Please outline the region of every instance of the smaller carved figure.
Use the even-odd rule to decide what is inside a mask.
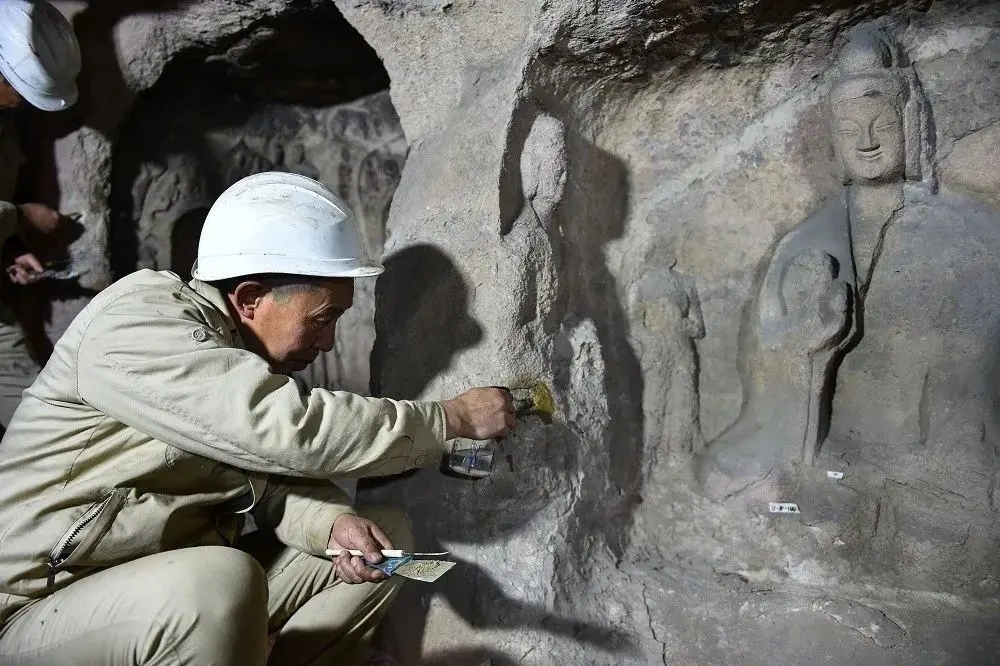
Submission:
[[[661,452],[666,451],[668,466],[686,463],[690,453],[701,445],[697,375],[697,354],[693,340],[702,338],[705,332],[704,323],[694,280],[676,270],[676,259],[671,258],[665,267],[651,268],[644,271],[632,287],[630,295],[631,318],[636,324],[636,340],[641,348],[642,364],[646,371],[644,394],[644,412],[649,426],[647,437],[650,454],[649,468],[654,469]]]

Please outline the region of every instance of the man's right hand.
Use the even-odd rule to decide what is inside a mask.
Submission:
[[[509,391],[499,388],[474,388],[451,400],[441,401],[446,417],[448,439],[459,437],[477,440],[484,440],[507,437],[513,429],[516,423],[512,396]]]
[[[393,546],[386,534],[372,521],[353,514],[345,514],[338,517],[333,524],[327,546],[332,549],[340,549],[344,551],[334,561],[335,567],[341,580],[349,584],[368,582],[381,582],[389,577],[380,570],[368,567],[367,563],[375,564],[383,560],[381,549],[392,550]],[[364,558],[351,555],[347,550],[360,550],[365,554]]]

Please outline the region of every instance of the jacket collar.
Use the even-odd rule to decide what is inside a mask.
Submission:
[[[193,290],[212,304],[220,313],[224,319],[234,340],[242,347],[244,345],[235,322],[230,313],[226,296],[219,290],[210,284],[193,278],[188,284]]]

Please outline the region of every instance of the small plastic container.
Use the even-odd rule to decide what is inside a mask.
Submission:
[[[492,471],[495,452],[492,447],[485,445],[459,448],[460,444],[457,442],[453,445],[452,452],[443,455],[440,468],[441,472],[449,476],[475,480],[488,476]]]

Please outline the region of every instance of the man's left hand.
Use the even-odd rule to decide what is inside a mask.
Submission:
[[[26,231],[38,235],[48,236],[58,231],[63,218],[59,213],[47,205],[38,203],[26,203],[18,206]]]
[[[381,571],[368,567],[366,563],[379,563],[383,558],[380,551],[394,549],[388,538],[374,522],[353,514],[344,514],[337,518],[332,528],[329,543],[330,549],[341,549],[346,551],[333,560],[338,576],[345,582],[351,584],[367,582],[380,582],[389,578]],[[361,550],[364,554],[364,558],[350,555],[346,550]]]
[[[8,275],[12,282],[18,285],[26,285],[31,284],[37,281],[39,275],[43,272],[44,268],[37,258],[32,253],[26,253],[15,258],[13,262],[7,269]]]

